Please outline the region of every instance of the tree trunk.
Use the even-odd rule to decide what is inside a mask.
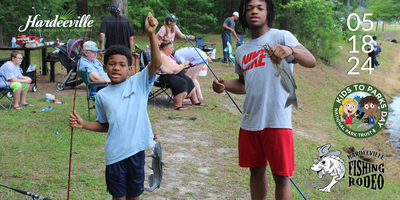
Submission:
[[[127,7],[128,9],[128,4],[127,0],[110,0],[110,3],[114,3],[118,4],[118,7],[119,5],[121,11],[121,15],[127,18],[128,17],[128,13],[127,9],[128,11]]]
[[[350,0],[345,0],[345,6],[348,8],[350,5]]]
[[[4,46],[3,43],[3,34],[2,27],[2,23],[0,20],[0,46]]]
[[[279,29],[286,30],[288,30],[287,23],[288,25],[288,19],[290,16],[289,17],[290,10],[281,9],[279,12],[279,13],[283,13],[285,12],[288,14],[283,17],[282,16],[278,22],[279,24]],[[281,1],[282,5],[286,5],[291,1],[289,0],[283,0]]]
[[[78,16],[83,16],[84,14],[88,14],[87,9],[87,0],[77,0]]]

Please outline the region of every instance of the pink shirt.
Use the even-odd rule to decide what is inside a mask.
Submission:
[[[158,38],[160,43],[161,43],[165,40],[162,39],[165,37],[169,39],[166,41],[170,40],[174,41],[175,35],[177,33],[181,33],[181,32],[177,26],[175,24],[174,29],[174,33],[172,33],[170,32],[167,36],[166,31],[164,24],[159,30],[157,34],[161,37]]]
[[[172,56],[168,56],[164,54],[161,54],[161,56],[165,56],[169,58],[173,64],[174,66],[178,65],[178,64],[175,59],[174,60]],[[156,72],[162,72],[159,68]]]

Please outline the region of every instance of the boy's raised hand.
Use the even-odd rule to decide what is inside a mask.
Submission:
[[[152,12],[149,12],[146,18],[145,23],[145,27],[148,34],[151,33],[155,33],[155,31],[158,25],[158,21],[157,20],[151,13]]]

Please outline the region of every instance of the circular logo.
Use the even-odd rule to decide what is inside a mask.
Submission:
[[[349,136],[356,138],[366,138],[374,135],[380,131],[384,126],[388,117],[388,104],[383,94],[373,86],[363,83],[358,83],[347,86],[338,93],[333,106],[333,116],[336,124],[342,132]]]

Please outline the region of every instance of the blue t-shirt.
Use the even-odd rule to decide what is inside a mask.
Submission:
[[[101,90],[97,93],[95,103],[97,119],[95,120],[101,123],[108,123],[109,127],[105,145],[105,155],[106,165],[109,165],[118,162],[139,152],[150,148],[154,146],[153,133],[147,111],[148,95],[153,85],[155,76],[153,76],[149,81],[147,66],[145,69],[131,77],[124,82],[114,85],[110,85]]]
[[[8,61],[0,67],[0,75],[1,73],[4,77],[4,81],[0,79],[0,87],[4,87],[10,84],[10,79],[14,78],[18,78],[18,76],[22,75],[19,69],[18,65],[14,65],[11,61]]]
[[[80,73],[82,71],[86,71],[86,69],[88,73],[95,72],[97,72],[100,77],[105,77],[103,78],[109,79],[108,75],[105,72],[101,63],[96,59],[95,59],[93,63],[88,60],[84,57],[83,57],[79,60],[78,64]]]

